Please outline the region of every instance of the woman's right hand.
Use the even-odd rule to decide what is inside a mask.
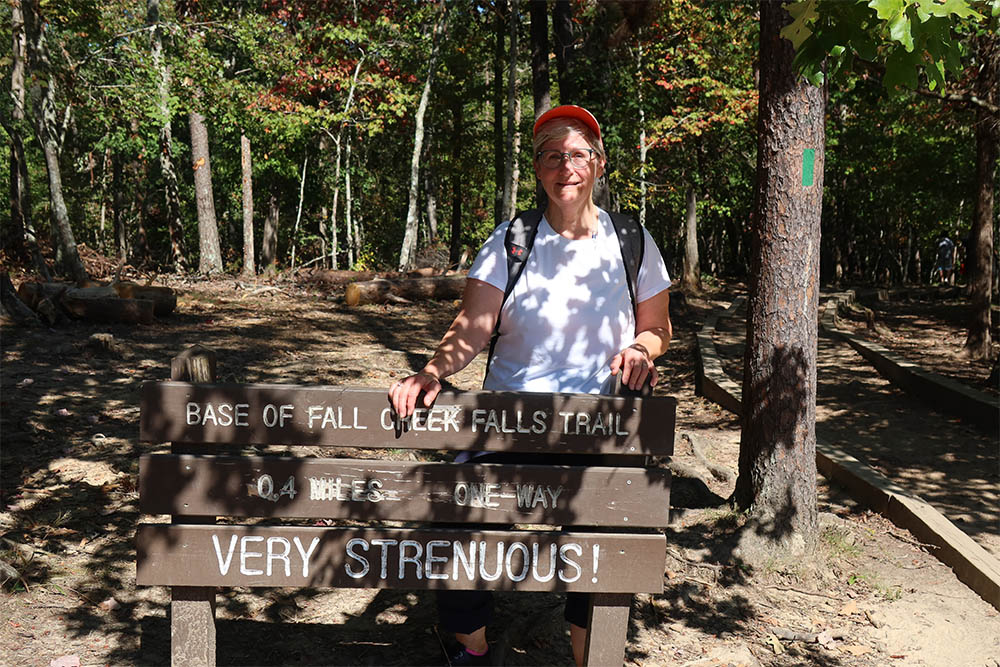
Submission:
[[[440,378],[428,371],[421,371],[392,384],[389,389],[388,396],[391,405],[400,419],[404,419],[412,415],[417,406],[417,400],[420,393],[424,392],[423,407],[430,407],[442,389]]]

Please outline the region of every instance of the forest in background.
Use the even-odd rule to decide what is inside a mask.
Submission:
[[[50,259],[61,249],[53,239],[53,181],[46,169],[46,140],[52,144],[58,165],[66,219],[75,241],[147,269],[247,273],[300,266],[357,269],[407,268],[418,263],[456,264],[466,248],[474,250],[499,220],[536,205],[530,146],[531,126],[541,104],[575,103],[590,108],[601,121],[610,162],[606,205],[638,214],[662,246],[673,274],[681,275],[687,221],[696,220],[700,274],[741,278],[748,270],[757,145],[758,6],[749,2],[634,2],[478,0],[445,3],[350,0],[231,2],[192,0],[13,2],[0,6],[3,41],[15,48],[2,54],[4,135],[21,134],[30,196],[25,217]],[[959,241],[969,233],[975,201],[975,108],[964,99],[942,100],[913,92],[891,95],[876,67],[852,68],[828,83],[822,267],[823,282],[926,283],[940,233]],[[5,259],[24,253],[12,206],[1,213]],[[949,85],[969,92],[976,79],[974,32],[963,35],[966,73]],[[17,62],[28,63],[21,80],[23,113],[17,114]],[[244,251],[247,214],[253,225],[253,257]],[[13,160],[0,162],[0,179],[10,183]]]

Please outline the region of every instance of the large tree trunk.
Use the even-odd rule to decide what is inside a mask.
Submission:
[[[418,209],[419,199],[419,180],[420,158],[424,134],[424,120],[427,108],[441,40],[447,15],[447,5],[442,1],[439,17],[434,31],[427,75],[415,118],[414,145],[412,154],[410,176],[409,199],[405,230],[399,261],[399,270],[406,270],[412,266],[417,251],[417,235],[419,219]]]
[[[700,292],[702,288],[700,277],[700,270],[697,231],[697,212],[696,207],[697,201],[695,188],[693,184],[688,184],[686,194],[685,255],[684,256],[682,281],[685,287],[696,293]]]
[[[199,273],[206,274],[221,273],[223,268],[214,203],[208,135],[204,117],[197,111],[193,109],[189,112],[189,118],[192,152],[192,166],[194,171],[199,237]],[[200,98],[200,94],[196,94],[196,98]]]
[[[556,0],[553,9],[552,19],[559,88],[559,104],[577,103],[578,92],[575,84],[573,66],[575,61],[572,13],[572,5],[570,0]]]
[[[345,188],[345,225],[348,249],[348,269],[353,268],[355,260],[351,235],[354,226],[353,215],[353,205],[351,183],[351,166],[352,150],[350,133],[348,133],[346,141],[344,178]]]
[[[187,263],[184,252],[183,231],[180,213],[180,198],[177,172],[172,155],[172,110],[169,103],[170,87],[170,70],[163,57],[163,31],[159,13],[159,0],[147,0],[147,10],[146,23],[153,28],[150,33],[150,49],[153,65],[157,78],[157,110],[159,126],[158,139],[159,150],[158,155],[161,172],[164,182],[165,209],[171,245],[171,257],[175,270],[183,271]]]
[[[68,217],[68,212],[63,196],[59,158],[60,152],[55,90],[56,80],[52,75],[45,32],[47,23],[38,14],[33,0],[24,5],[24,18],[28,40],[29,68],[44,87],[36,97],[37,103],[35,118],[37,137],[44,155],[49,187],[51,224],[57,247],[57,259],[64,272],[78,282],[86,282],[89,277],[81,261]]]
[[[744,367],[742,430],[738,479],[733,497],[740,508],[751,512],[753,526],[743,532],[747,558],[785,557],[801,553],[814,542],[817,530],[815,438],[817,322],[819,287],[820,228],[824,156],[824,92],[795,74],[792,45],[778,35],[790,17],[779,2],[760,2],[760,73],[756,198],[752,224],[753,236]]]
[[[1000,114],[981,107],[977,110],[975,131],[976,141],[976,198],[974,219],[970,235],[971,245],[968,256],[970,267],[969,282],[972,305],[972,312],[965,350],[970,357],[979,359],[988,358],[991,352],[990,309],[992,295],[994,194],[994,182],[1000,142]],[[1000,38],[996,35],[983,34],[978,41],[980,68],[976,84],[978,96],[994,105],[1000,105]]]
[[[530,35],[532,78],[533,108],[534,120],[551,108],[549,60],[548,19],[546,0],[529,0],[530,10]],[[545,199],[545,194],[540,182],[536,177],[535,182],[536,206],[543,207]]]
[[[275,269],[277,242],[277,235],[279,216],[279,207],[276,195],[272,193],[269,198],[269,203],[268,212],[265,219],[262,241],[261,254],[261,263],[267,273],[273,273]]]
[[[515,204],[512,200],[514,169],[514,164],[516,157],[514,142],[517,125],[515,109],[517,101],[517,85],[518,31],[520,22],[519,7],[519,0],[511,0],[509,22],[509,42],[508,75],[506,107],[506,128],[504,144],[505,148],[504,166],[501,198],[502,202],[501,220],[510,220],[513,216]]]
[[[3,241],[3,247],[13,249],[15,255],[23,259],[30,258],[38,273],[44,280],[51,280],[50,272],[40,249],[31,214],[30,183],[22,133],[27,131],[25,104],[25,69],[27,57],[27,38],[21,0],[12,0],[12,50],[11,95],[13,106],[10,126],[6,129],[11,139],[10,177],[11,181],[11,227]]]
[[[250,140],[245,134],[241,132],[241,157],[242,191],[243,243],[243,264],[242,275],[246,278],[251,278],[256,275],[254,242],[253,202],[252,171],[252,158]]]

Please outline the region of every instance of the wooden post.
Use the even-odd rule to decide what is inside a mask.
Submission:
[[[171,590],[171,664],[175,667],[191,667],[214,666],[216,662],[216,632],[215,623],[216,589],[212,587],[185,587],[173,586]],[[171,380],[205,383],[215,382],[216,376],[216,353],[212,350],[195,344],[171,360]],[[215,523],[215,517],[186,517],[174,515],[171,523],[197,524]],[[201,447],[189,444],[171,444],[171,452],[175,454],[192,454],[201,453]]]
[[[584,657],[584,665],[605,666],[616,666],[624,663],[630,606],[632,597],[631,593],[592,593],[590,606],[587,638]]]

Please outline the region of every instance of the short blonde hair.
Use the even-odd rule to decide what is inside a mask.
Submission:
[[[580,121],[571,118],[557,117],[539,127],[533,138],[533,157],[541,150],[543,145],[553,140],[559,140],[574,132],[581,135],[601,160],[606,160],[606,156],[602,142],[592,130]]]

